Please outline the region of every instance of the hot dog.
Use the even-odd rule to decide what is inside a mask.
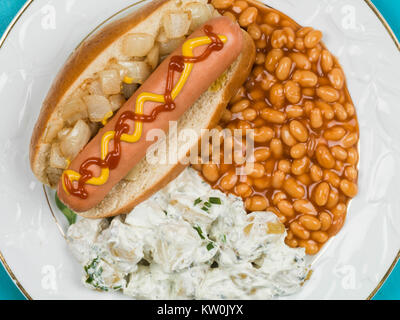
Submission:
[[[183,155],[196,148],[196,143],[178,142],[179,156],[176,162],[163,165],[148,163],[145,154],[151,143],[146,136],[149,131],[156,128],[166,132],[170,121],[176,121],[178,133],[189,128],[201,139],[203,129],[212,129],[218,122],[228,102],[250,73],[255,57],[255,46],[250,36],[236,25],[220,15],[212,6],[203,0],[192,0],[183,2],[176,0],[155,0],[118,20],[111,22],[83,42],[70,57],[58,74],[43,104],[31,139],[30,160],[33,173],[43,183],[56,189],[60,199],[82,216],[92,218],[108,217],[129,212],[135,206],[149,197],[176,177],[188,165],[181,162]],[[205,40],[194,45],[192,39]],[[172,151],[167,150],[167,159]]]
[[[66,173],[64,173],[57,189],[60,200],[74,210],[80,212],[88,210],[103,200],[112,187],[122,179],[145,155],[147,149],[151,143],[142,137],[150,130],[156,128],[167,131],[169,121],[176,121],[198,98],[232,63],[239,55],[242,49],[243,43],[241,28],[226,17],[219,17],[211,20],[192,34],[183,46],[187,46],[191,39],[209,38],[215,41],[210,44],[197,46],[193,50],[193,57],[200,57],[207,51],[208,56],[199,61],[194,63],[191,71],[181,90],[174,100],[174,108],[158,114],[153,121],[143,122],[142,135],[138,141],[132,143],[121,141],[119,150],[120,158],[118,163],[110,166],[110,162],[102,168],[108,171],[108,177],[102,185],[85,183],[80,186],[80,181],[71,181]],[[101,159],[101,151],[102,139],[107,132],[114,132],[120,118],[127,110],[136,110],[142,93],[164,94],[166,89],[169,70],[174,63],[174,57],[182,57],[182,46],[172,53],[155,71],[125,104],[105,127],[101,129],[98,133],[71,163],[66,172],[79,172],[82,176],[85,171],[81,165],[89,159]],[[150,100],[144,103],[144,114],[150,115],[161,104]],[[93,177],[100,177],[102,171],[100,165],[87,162],[86,171],[92,171]],[[135,130],[135,121],[129,120],[124,122],[130,127],[125,131],[132,135]],[[177,84],[182,73],[175,72],[172,83]]]

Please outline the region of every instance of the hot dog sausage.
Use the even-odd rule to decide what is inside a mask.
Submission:
[[[174,94],[171,90],[181,79],[183,62],[175,56],[182,56],[182,47],[178,48],[167,58],[161,64],[145,82],[114,116],[84,148],[70,164],[69,168],[64,172],[58,185],[57,192],[61,201],[77,212],[87,211],[101,202],[114,185],[124,178],[127,174],[145,155],[148,148],[153,142],[145,140],[145,136],[149,130],[157,128],[166,132],[170,121],[177,121],[183,114],[235,60],[239,55],[243,46],[242,32],[239,26],[226,17],[220,17],[211,20],[192,34],[188,39],[196,39],[208,35],[208,39],[219,37],[213,41],[221,47],[208,50],[209,54],[202,60],[196,61],[192,60],[192,69],[178,94]],[[131,111],[136,112],[135,116],[139,117],[137,112],[140,101],[144,103],[142,113],[146,115],[153,115],[152,119],[148,116],[136,122],[131,118],[124,121],[120,120]],[[204,54],[208,46],[204,44],[193,48],[193,57],[198,57]],[[164,101],[153,102],[147,98],[141,99],[150,93],[164,96]],[[81,182],[89,182],[99,177],[107,177],[100,183],[93,184]],[[141,126],[141,136],[134,136],[139,129],[137,125]],[[70,177],[79,174],[76,180]],[[163,104],[165,110],[158,110]],[[223,46],[219,36],[223,36]],[[171,73],[171,68],[178,72]]]

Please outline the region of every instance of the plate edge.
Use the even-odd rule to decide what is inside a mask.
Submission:
[[[386,20],[381,13],[372,2],[371,0],[363,0],[375,14],[380,21],[383,25],[389,34],[398,50],[400,51],[400,42],[392,29],[389,24]],[[35,0],[28,0],[18,12],[17,14],[8,26],[0,39],[0,50],[5,42],[8,36],[15,25],[27,9]],[[5,268],[10,277],[24,296],[29,300],[34,300],[25,289],[19,281],[7,263],[0,249],[0,261]],[[399,250],[393,262],[383,277],[378,284],[371,293],[365,300],[371,300],[374,296],[379,290],[387,279],[400,259],[400,250]],[[97,27],[99,27],[116,15],[114,14],[101,24]],[[116,14],[131,7],[131,5],[126,8],[121,10]]]

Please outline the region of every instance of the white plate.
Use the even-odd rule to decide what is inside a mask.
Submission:
[[[265,2],[287,14],[303,25],[311,25],[323,31],[325,44],[340,60],[347,75],[349,88],[356,106],[361,132],[360,193],[351,204],[345,225],[340,233],[332,239],[313,260],[314,273],[299,294],[289,298],[304,299],[364,299],[370,296],[378,286],[395,259],[400,247],[400,171],[396,165],[400,164],[399,95],[400,81],[398,75],[400,68],[400,57],[399,50],[385,27],[365,1],[331,0],[266,0]],[[69,252],[48,207],[41,184],[37,182],[30,170],[28,156],[30,137],[42,102],[56,73],[69,55],[85,36],[112,14],[132,4],[131,0],[93,0],[33,0],[27,4],[0,49],[0,102],[2,113],[0,120],[0,203],[1,207],[0,240],[1,259],[10,269],[26,296],[36,299],[66,299],[111,298],[110,294],[99,293],[83,288],[80,282],[81,269]],[[134,10],[143,3],[128,9]]]

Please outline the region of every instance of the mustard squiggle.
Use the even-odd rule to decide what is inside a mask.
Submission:
[[[165,103],[164,95],[146,92],[143,92],[136,98],[135,113],[139,114],[143,114],[143,111],[145,102],[150,102]],[[182,47],[182,54],[186,57],[193,57],[193,50],[197,47],[209,44],[213,41],[207,36],[202,36],[185,41]],[[193,67],[193,63],[184,62],[184,68],[178,81],[171,93],[171,96],[173,100],[178,96],[192,71]],[[139,121],[135,121],[134,126],[134,132],[131,134],[122,134],[120,140],[124,142],[134,143],[141,139],[143,128],[143,122]],[[104,160],[108,154],[109,143],[114,139],[115,131],[107,131],[103,136],[101,142],[101,159]],[[99,176],[90,178],[86,183],[92,185],[101,185],[107,182],[110,172],[109,168],[102,168]],[[64,181],[66,175],[71,182],[78,181],[81,177],[80,173],[73,170],[66,169],[63,173],[61,179],[64,191],[68,194],[69,193]],[[219,39],[225,44],[227,41],[227,37],[222,35],[218,35]]]

